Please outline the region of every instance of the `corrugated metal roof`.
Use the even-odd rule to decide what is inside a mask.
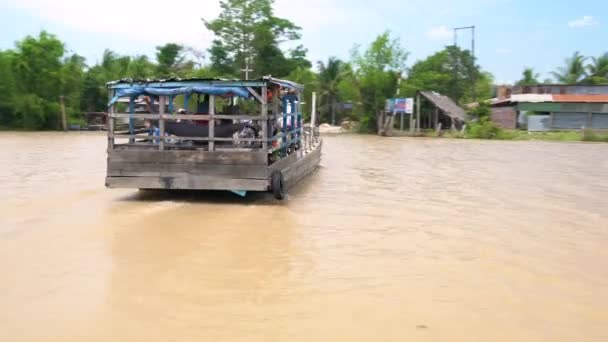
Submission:
[[[144,85],[149,86],[157,84],[175,83],[175,84],[187,82],[188,83],[214,84],[220,86],[224,83],[228,84],[241,83],[245,86],[250,82],[265,82],[279,85],[282,87],[303,91],[304,87],[303,85],[287,80],[280,79],[269,76],[265,76],[257,79],[244,80],[232,79],[208,78],[187,78],[183,79],[175,77],[163,79],[139,79],[125,78],[118,80],[105,83],[108,88],[115,88],[115,86],[124,84],[131,85]]]
[[[549,102],[553,102],[553,96],[550,94],[520,94],[516,95],[512,95],[509,100],[511,101],[509,102],[521,102],[534,103]]]
[[[608,103],[608,95],[594,95],[572,94],[566,94],[560,95],[556,94],[552,96],[554,102],[565,103]]]
[[[458,119],[462,121],[466,121],[466,112],[452,100],[446,96],[433,91],[420,91],[420,94],[444,112],[444,113],[452,118]]]

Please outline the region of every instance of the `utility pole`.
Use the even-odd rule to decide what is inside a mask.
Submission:
[[[473,66],[475,67],[476,56],[475,55],[475,34],[476,26],[472,25],[474,26],[460,27],[454,28],[454,46],[456,47],[458,43],[457,36],[458,38],[458,31],[463,30],[471,30],[472,35],[471,44],[471,50],[473,61]],[[474,75],[472,80],[473,86],[473,94],[474,100],[476,97],[476,91],[475,87],[476,81],[474,77],[476,77]]]

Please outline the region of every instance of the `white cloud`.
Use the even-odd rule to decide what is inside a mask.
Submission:
[[[13,6],[47,22],[81,32],[85,36],[92,33],[102,34],[118,41],[139,43],[153,47],[169,42],[181,43],[204,51],[210,44],[214,35],[206,29],[201,18],[210,20],[217,17],[221,10],[218,0],[173,0],[168,3],[161,0],[109,0],[99,1],[77,0],[18,0]],[[353,22],[362,22],[370,14],[360,9],[347,6],[339,1],[311,0],[296,3],[292,0],[277,0],[275,8],[276,15],[290,20],[303,28],[304,40],[307,46],[314,46],[313,42],[307,42],[307,36],[321,34],[330,27],[349,25]],[[290,43],[286,47],[294,45]]]
[[[494,51],[496,51],[496,53],[501,54],[508,54],[512,53],[512,50],[508,48],[498,48]]]
[[[70,0],[21,0],[15,3],[16,7],[44,20],[73,29],[85,32],[105,33],[115,35],[117,39],[125,39],[159,45],[169,41],[192,45],[197,47],[206,46],[212,39],[211,33],[206,30],[201,19],[203,16],[208,19],[215,17],[220,10],[218,1],[212,0],[201,1],[191,0],[174,0],[169,3],[159,0],[137,1],[112,0],[96,1]]]
[[[446,26],[442,25],[440,26],[434,27],[427,31],[426,34],[428,38],[436,40],[447,40],[453,38],[454,34],[452,30],[448,29]]]
[[[346,9],[334,1],[318,0],[311,0],[295,2],[292,0],[277,0],[275,4],[275,14],[280,17],[285,18],[293,22],[297,25],[303,28],[304,33],[309,32],[321,32],[325,27],[334,25],[349,24],[365,17],[365,13],[361,13],[356,9]]]
[[[597,25],[600,23],[592,16],[583,16],[582,18],[570,21],[567,25],[572,28],[577,28],[593,26]]]

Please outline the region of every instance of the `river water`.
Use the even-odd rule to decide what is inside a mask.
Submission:
[[[280,204],[267,195],[253,195],[243,199],[225,193],[140,193],[130,190],[105,190],[105,135],[94,133],[0,133],[0,341],[498,341],[608,341],[608,144],[435,140],[357,136],[326,137],[322,166],[290,193],[289,201]]]

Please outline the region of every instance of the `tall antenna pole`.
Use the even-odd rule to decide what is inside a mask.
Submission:
[[[472,53],[474,64],[475,62],[475,31],[476,27],[474,26],[472,26]]]
[[[457,32],[460,30],[472,30],[471,51],[473,62],[473,66],[475,67],[476,58],[475,47],[475,34],[476,26],[472,25],[474,26],[460,27],[454,28],[454,46],[457,46]],[[475,86],[476,82],[475,77],[474,75],[472,80],[473,86],[473,97],[476,98],[476,91]]]

